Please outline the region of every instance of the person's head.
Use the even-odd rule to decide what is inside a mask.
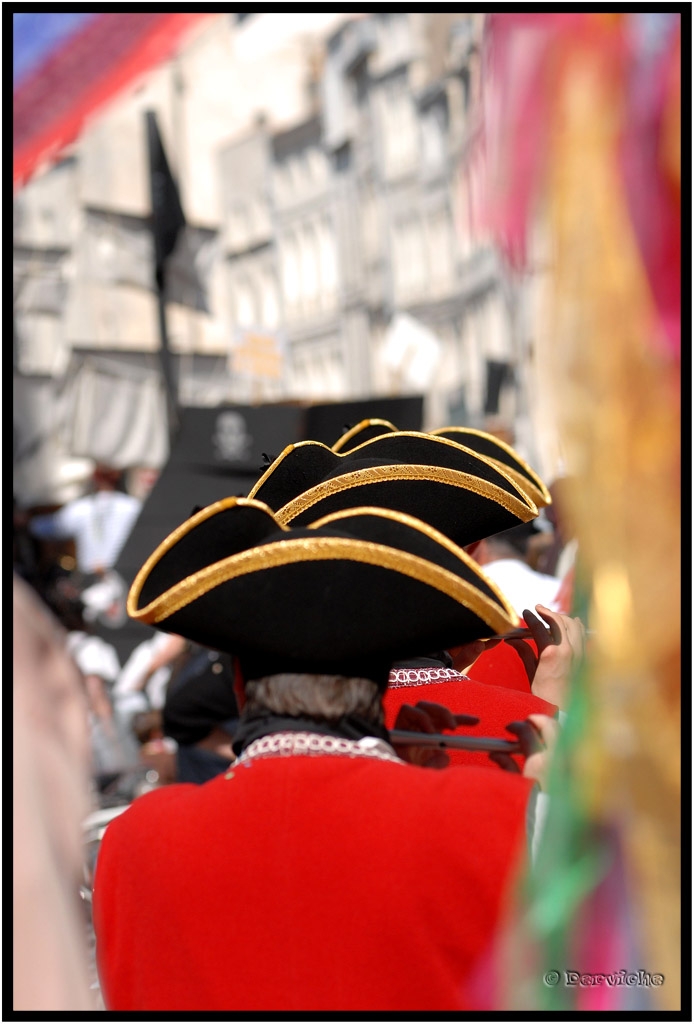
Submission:
[[[346,715],[357,715],[380,726],[383,722],[382,688],[372,679],[304,673],[282,673],[242,683],[240,670],[235,677],[241,682],[236,691],[242,706],[243,717],[265,712],[295,717],[304,716],[328,722],[334,722]]]
[[[99,462],[95,465],[92,476],[93,485],[95,490],[100,491],[106,490],[111,491],[118,489],[122,476],[122,471],[104,463]]]
[[[527,561],[528,547],[531,538],[539,532],[534,522],[522,524],[484,539],[467,549],[469,554],[481,565],[502,559],[511,559]]]
[[[139,465],[131,467],[123,473],[123,480],[124,488],[127,493],[140,500],[145,501],[159,478],[160,470],[153,467]]]
[[[572,495],[576,485],[575,477],[563,476],[555,479],[549,487],[552,498],[552,503],[545,511],[546,516],[553,528],[558,539],[564,544],[574,536],[575,530],[571,518]]]
[[[143,745],[154,739],[158,739],[163,737],[162,714],[160,710],[156,709],[149,710],[136,713],[133,717],[131,727],[134,735],[138,742]]]

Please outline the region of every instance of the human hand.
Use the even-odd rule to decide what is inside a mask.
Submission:
[[[576,662],[583,656],[585,640],[585,627],[578,617],[573,618],[563,613],[553,612],[544,606],[537,604],[536,609],[549,625],[549,632],[532,612],[525,610],[523,615],[537,645],[539,658],[531,682],[531,690],[537,696],[555,705],[561,710],[567,710],[571,672]]]
[[[564,710],[568,697],[567,690],[571,669],[576,659],[583,654],[585,629],[581,620],[549,609],[539,604],[535,607],[547,624],[546,626],[529,608],[524,610],[523,617],[527,625],[527,631],[517,631],[518,635],[511,634],[504,639],[517,652],[523,663],[533,693],[552,703]],[[537,649],[537,655],[529,643],[527,639],[532,639]]]
[[[393,728],[397,729],[427,733],[439,733],[444,730],[454,730],[461,725],[475,725],[480,721],[475,715],[455,714],[447,707],[433,702],[420,701],[414,706],[405,704],[400,708]],[[396,752],[401,759],[409,763],[431,768],[445,768],[451,760],[445,750],[413,745],[395,745]]]
[[[527,627],[516,630],[510,633],[504,638],[506,643],[515,650],[522,662],[529,682],[532,686],[540,657],[545,648],[551,644],[560,642],[560,632],[555,625],[555,633],[552,632],[552,622],[549,623],[549,628],[527,608],[523,614]],[[533,640],[537,649],[537,653],[528,642],[529,638]]]
[[[561,729],[559,722],[550,716],[539,714],[530,714],[527,719],[539,735],[539,747],[527,754],[523,770],[523,776],[537,780],[543,792],[547,790],[547,782],[551,761]]]
[[[559,723],[552,717],[539,714],[531,714],[523,721],[509,723],[505,728],[517,737],[521,747],[521,752],[525,759],[522,772],[517,762],[507,753],[491,752],[488,757],[503,769],[537,781],[541,789],[546,790],[549,767],[560,729]]]

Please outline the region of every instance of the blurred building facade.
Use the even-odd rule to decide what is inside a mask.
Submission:
[[[127,465],[163,465],[168,448],[153,265],[145,111],[154,110],[189,225],[184,252],[204,293],[204,300],[167,303],[168,331],[180,403],[190,405],[286,400],[345,400],[376,394],[425,393],[426,427],[458,423],[505,429],[527,457],[539,462],[529,418],[523,295],[505,273],[495,248],[473,217],[482,171],[479,116],[483,14],[373,12],[365,15],[295,13],[216,16],[200,28],[182,52],[96,121],[57,165],[34,179],[14,199],[14,260],[15,475],[23,504],[61,500],[79,484],[84,456]]]

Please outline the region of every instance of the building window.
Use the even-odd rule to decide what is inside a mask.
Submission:
[[[277,164],[274,170],[274,184],[276,201],[281,204],[287,201],[290,194],[291,186],[287,171],[286,163],[282,162]]]
[[[381,248],[381,240],[379,227],[378,210],[373,186],[369,183],[363,191],[359,208],[361,231],[361,241],[365,258],[369,263],[379,258]]]
[[[423,236],[419,219],[410,218],[401,222],[395,227],[393,252],[395,300],[404,302],[412,300],[427,289],[427,275]]]
[[[455,198],[455,205],[456,209],[455,220],[456,234],[459,252],[463,259],[467,259],[472,254],[473,244],[472,199],[471,193],[470,174],[470,167],[463,167],[457,175],[457,192]]]
[[[407,85],[406,74],[400,74],[386,82],[381,92],[381,133],[383,148],[383,164],[384,174],[389,177],[404,173],[414,167],[417,157],[417,135],[418,127],[411,95]]]
[[[325,337],[301,345],[292,352],[291,367],[291,376],[292,390],[295,396],[306,399],[321,400],[339,399],[344,397],[346,391],[344,362],[339,340],[334,337]]]
[[[314,184],[321,184],[325,182],[326,176],[325,154],[317,147],[312,147],[308,153],[308,159],[310,170],[310,176]]]
[[[439,101],[431,104],[423,113],[421,122],[422,144],[422,161],[425,167],[430,170],[437,170],[441,168],[445,160],[447,147],[448,119],[445,102]]]
[[[451,284],[452,276],[452,261],[450,219],[446,208],[442,207],[432,213],[427,223],[427,242],[429,275],[432,289],[436,292],[444,290]]]
[[[337,173],[342,173],[348,171],[351,165],[352,158],[350,142],[346,142],[334,151],[334,168]]]
[[[258,325],[256,297],[255,290],[251,282],[248,278],[244,277],[237,281],[235,292],[235,322],[237,327],[244,328]]]
[[[330,219],[325,215],[318,224],[318,263],[320,275],[323,304],[329,306],[334,304],[338,286],[338,272],[337,251],[335,233]]]
[[[241,249],[246,247],[250,237],[251,227],[248,209],[245,204],[235,204],[230,212],[229,225],[230,244],[235,249]]]
[[[301,290],[301,295],[307,307],[311,309],[315,306],[318,290],[318,246],[315,229],[310,225],[306,225],[302,231],[300,244]]]
[[[408,14],[399,12],[380,12],[379,16],[378,49],[383,54],[388,67],[410,60],[412,45],[411,41]]]
[[[263,276],[261,286],[261,293],[262,297],[261,302],[262,315],[261,320],[263,326],[269,329],[275,329],[279,326],[280,320],[279,302],[275,277],[271,271],[267,271]]]
[[[299,302],[300,294],[299,256],[297,242],[293,234],[286,234],[281,246],[282,258],[282,282],[285,301],[289,309],[295,309]]]

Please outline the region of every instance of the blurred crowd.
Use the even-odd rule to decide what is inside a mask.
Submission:
[[[172,781],[201,781],[195,759],[215,765],[226,764],[216,747],[218,721],[233,726],[237,713],[230,682],[230,662],[216,652],[204,652],[179,638],[159,634],[136,645],[122,664],[115,641],[119,624],[124,620],[125,586],[114,566],[138,518],[147,494],[130,494],[125,486],[126,472],[97,463],[87,493],[62,505],[22,510],[14,503],[13,542],[13,570],[31,589],[64,630],[64,649],[79,673],[86,697],[91,748],[91,774],[95,807],[115,806],[154,785]],[[164,716],[165,699],[175,690],[176,702]],[[186,681],[194,678],[198,681],[191,699]]]

